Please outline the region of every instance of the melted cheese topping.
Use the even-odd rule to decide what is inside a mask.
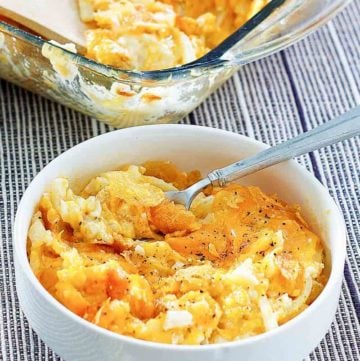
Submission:
[[[117,333],[155,342],[182,344],[205,344],[230,341],[262,333],[277,327],[295,316],[307,307],[321,291],[326,281],[323,271],[324,263],[323,247],[320,240],[308,227],[296,207],[290,207],[276,198],[266,195],[258,188],[231,184],[224,188],[207,189],[196,198],[189,212],[182,206],[169,202],[164,195],[165,191],[185,188],[201,177],[198,172],[185,173],[178,171],[173,164],[165,162],[149,162],[141,166],[127,166],[117,171],[108,172],[93,178],[78,195],[72,190],[67,179],[55,179],[42,197],[32,220],[28,235],[30,265],[44,287],[60,302],[73,312],[91,322]]]
[[[125,69],[150,70],[163,69],[173,67],[190,62],[204,55],[221,42],[260,10],[269,1],[265,0],[205,0],[201,1],[181,0],[79,0],[80,18],[91,27],[86,33],[87,43],[87,56],[101,63]]]

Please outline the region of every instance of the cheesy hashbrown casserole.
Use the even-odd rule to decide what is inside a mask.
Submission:
[[[125,69],[138,70],[155,70],[169,68],[191,62],[204,55],[210,50],[216,46],[265,6],[269,0],[204,0],[200,1],[186,0],[79,0],[79,7],[81,20],[88,24],[90,28],[86,33],[87,49],[87,56],[101,63]]]
[[[309,230],[297,207],[289,206],[276,197],[266,195],[257,187],[231,184],[223,188],[208,188],[195,199],[190,211],[167,200],[164,191],[186,188],[200,178],[199,172],[184,173],[168,162],[148,162],[141,166],[124,166],[119,170],[107,172],[92,179],[78,195],[71,188],[67,179],[56,178],[42,197],[34,214],[28,234],[28,255],[33,272],[47,291],[72,312],[99,326],[120,334],[146,340],[164,343],[199,345],[237,340],[271,330],[293,318],[311,304],[321,291],[326,282],[324,271],[324,250],[319,237]]]

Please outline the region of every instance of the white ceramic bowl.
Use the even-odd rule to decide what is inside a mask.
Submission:
[[[324,290],[311,306],[295,318],[276,329],[258,336],[230,343],[201,346],[183,346],[159,344],[135,339],[110,332],[86,321],[72,313],[53,298],[42,286],[32,272],[26,255],[26,240],[31,217],[37,202],[51,180],[59,176],[69,177],[75,186],[80,186],[90,177],[103,171],[113,169],[124,163],[138,164],[148,160],[171,160],[185,170],[198,169],[205,174],[210,170],[251,155],[265,148],[264,144],[240,135],[210,128],[182,125],[155,125],[120,130],[96,137],[72,148],[54,160],[37,175],[26,191],[19,205],[14,227],[14,244],[17,290],[21,306],[32,327],[50,347],[67,361],[197,361],[201,360],[214,361],[299,361],[313,350],[325,334],[333,319],[339,299],[345,256],[346,233],[341,213],[323,186],[309,173],[293,161],[287,162],[242,179],[241,183],[259,185],[265,192],[276,193],[287,202],[300,204],[305,217],[315,231],[322,237],[328,252],[330,278]]]

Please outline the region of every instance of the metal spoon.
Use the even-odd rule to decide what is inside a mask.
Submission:
[[[360,134],[360,106],[358,106],[340,116],[298,136],[273,147],[267,149],[249,158],[242,160],[220,169],[216,169],[209,173],[207,177],[199,181],[183,191],[174,191],[166,192],[166,195],[169,200],[182,204],[189,209],[193,200],[201,190],[210,185],[224,187],[227,183],[239,178],[250,174],[279,163],[335,143]]]

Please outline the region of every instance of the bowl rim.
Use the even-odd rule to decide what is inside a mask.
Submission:
[[[322,26],[352,2],[352,0],[338,0],[309,19],[301,26],[290,32],[285,32],[279,37],[248,50],[243,51],[240,61],[236,56],[229,59],[218,58],[217,60],[209,63],[200,64],[188,67],[186,63],[181,66],[165,69],[148,71],[128,70],[118,68],[103,64],[77,53],[74,53],[60,46],[24,30],[0,20],[0,32],[4,31],[12,36],[33,44],[35,47],[42,48],[45,43],[50,47],[56,48],[60,52],[62,57],[84,68],[87,68],[99,74],[115,80],[130,83],[146,81],[152,82],[154,81],[167,83],[175,79],[194,78],[201,76],[205,73],[220,68],[237,67],[259,59],[281,50],[295,43],[308,35],[313,31]],[[303,0],[303,4],[312,0]]]
[[[346,255],[346,245],[347,235],[345,222],[341,210],[323,185],[305,168],[292,159],[285,163],[301,172],[304,178],[327,198],[328,206],[331,206],[333,222],[337,224],[336,231],[331,237],[337,240],[338,248],[335,253],[331,251],[331,269],[328,281],[321,293],[310,306],[292,319],[276,328],[261,334],[238,340],[215,344],[201,345],[178,345],[161,343],[139,339],[119,334],[101,327],[84,319],[72,312],[58,301],[44,288],[31,269],[26,250],[26,240],[21,240],[21,223],[23,219],[22,213],[28,208],[26,204],[32,190],[47,172],[59,161],[72,155],[85,146],[105,143],[109,138],[126,135],[126,133],[147,131],[156,130],[173,132],[175,128],[183,132],[218,133],[219,137],[232,137],[256,147],[260,150],[270,147],[264,143],[244,135],[225,130],[203,126],[182,124],[160,124],[140,126],[116,130],[93,137],[70,148],[49,162],[32,180],[25,191],[18,206],[14,222],[12,243],[15,262],[15,269],[20,267],[34,289],[48,302],[67,318],[81,326],[115,340],[128,343],[137,346],[184,352],[189,351],[201,352],[201,350],[218,349],[226,349],[263,341],[279,333],[285,333],[290,328],[297,325],[302,320],[321,306],[324,301],[343,278],[343,272]]]

